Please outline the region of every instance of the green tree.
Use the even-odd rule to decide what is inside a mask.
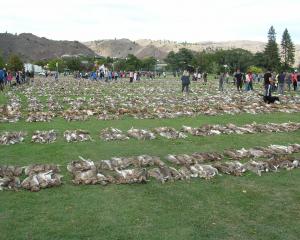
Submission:
[[[99,66],[105,64],[106,64],[107,61],[105,57],[97,57],[96,61]]]
[[[257,74],[259,74],[263,73],[263,69],[260,67],[254,66],[250,66],[247,71],[250,72]]]
[[[266,58],[263,52],[257,52],[254,56],[253,61],[253,65],[256,66],[263,68],[267,68],[266,63]]]
[[[124,70],[129,71],[135,71],[140,69],[142,65],[142,64],[141,60],[137,58],[137,57],[132,54],[129,54],[127,58],[126,59],[126,67],[125,65],[126,69]]]
[[[58,63],[58,70],[59,72],[63,72],[66,67],[66,66],[65,62],[61,59],[53,59],[49,61],[47,65],[50,71],[56,71],[57,67],[56,69],[56,63]]]
[[[143,70],[149,71],[153,71],[155,68],[155,64],[156,66],[157,60],[153,57],[148,57],[143,59],[142,58],[141,63]]]
[[[73,58],[68,58],[64,60],[66,67],[72,71],[80,71],[84,69],[84,67],[80,59],[79,58],[71,57]]]
[[[18,56],[13,54],[9,56],[7,64],[8,64],[8,69],[12,71],[19,71],[23,70],[24,66],[22,61],[21,60]]]
[[[173,71],[176,71],[178,67],[177,56],[174,51],[171,51],[171,53],[170,51],[165,59],[165,61],[168,65],[167,68]]]
[[[39,61],[35,61],[34,64],[42,67],[46,66],[48,62],[47,60],[37,60]]]
[[[201,51],[203,52],[196,53],[194,59],[194,61],[193,65],[199,70],[197,71],[204,72],[212,72],[212,68],[214,61],[215,63],[214,53],[205,51]]]
[[[1,48],[0,50],[0,69],[3,69],[5,67],[5,63],[4,58],[3,59]]]
[[[210,67],[208,72],[211,73],[216,74],[220,71],[220,67],[221,68],[219,64],[214,61],[213,61]]]
[[[252,53],[246,50],[238,48],[234,49],[224,50],[220,49],[216,50],[214,56],[215,61],[218,63],[219,67],[221,67],[225,65],[227,65],[229,69],[229,71],[233,72],[237,70],[238,68],[243,72],[245,72],[249,66],[253,65],[253,59],[254,57]]]
[[[114,69],[117,71],[123,71],[127,69],[126,60],[127,59],[118,59],[114,64]]]
[[[287,29],[284,30],[281,42],[281,57],[283,62],[283,66],[285,70],[287,70],[292,67],[292,66],[295,62],[295,46],[292,41],[291,38],[291,37]]]
[[[273,70],[275,70],[279,69],[280,65],[280,61],[279,52],[278,46],[276,42],[276,34],[275,30],[273,26],[270,27],[268,34],[268,42],[265,48],[264,52],[266,63],[266,68]]]
[[[174,71],[182,70],[187,69],[188,66],[195,66],[192,64],[195,64],[195,57],[194,53],[190,50],[185,48],[182,48],[176,53],[172,51],[168,54],[165,60],[165,62],[168,64],[168,68]]]

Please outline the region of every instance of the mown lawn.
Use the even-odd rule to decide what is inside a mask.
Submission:
[[[95,160],[107,159],[116,156],[127,156],[145,154],[160,156],[162,160],[168,153],[192,153],[196,151],[221,151],[227,148],[239,148],[277,144],[300,143],[300,132],[245,135],[226,135],[207,137],[190,137],[180,140],[168,140],[160,137],[151,141],[140,141],[132,139],[127,141],[107,142],[100,139],[98,134],[101,129],[111,126],[126,130],[132,128],[151,128],[159,126],[172,126],[180,130],[182,125],[197,126],[218,123],[222,124],[233,123],[240,125],[256,121],[257,123],[299,121],[300,114],[293,114],[273,113],[275,114],[255,115],[244,114],[232,116],[228,115],[212,117],[201,116],[194,118],[186,118],[155,120],[138,120],[130,118],[110,121],[89,120],[85,122],[77,122],[67,123],[64,119],[57,118],[49,123],[25,123],[22,119],[19,123],[0,124],[0,131],[26,130],[28,134],[25,143],[9,146],[0,146],[0,164],[11,164],[24,165],[32,163],[56,163],[61,165],[64,183],[61,187],[48,189],[35,193],[25,191],[13,192],[0,192],[0,239],[160,239],[290,239],[300,239],[300,190],[299,186],[300,170],[287,171],[265,174],[261,177],[248,173],[241,177],[219,176],[209,181],[198,179],[187,182],[179,181],[162,185],[154,180],[147,184],[96,186],[73,186],[70,177],[65,168],[67,163],[81,156]],[[57,143],[45,145],[30,143],[30,137],[34,130],[58,129],[59,137]],[[78,128],[89,130],[94,141],[82,143],[66,143],[63,137],[63,131]]]

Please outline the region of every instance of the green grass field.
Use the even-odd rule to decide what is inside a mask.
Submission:
[[[266,146],[272,144],[300,143],[300,132],[241,135],[225,135],[205,137],[197,137],[189,135],[186,139],[170,140],[159,137],[150,141],[140,141],[133,139],[127,141],[107,142],[100,139],[98,134],[101,129],[112,126],[126,131],[133,126],[137,128],[150,128],[162,126],[170,126],[180,129],[182,125],[199,126],[206,124],[220,124],[233,123],[239,125],[255,122],[260,123],[282,123],[290,121],[300,122],[300,113],[292,114],[274,113],[254,115],[247,114],[215,116],[202,116],[186,118],[140,120],[127,117],[120,120],[100,121],[93,118],[85,122],[67,122],[61,118],[56,118],[49,123],[27,123],[23,120],[16,123],[0,123],[0,132],[9,131],[26,130],[28,135],[24,143],[7,146],[0,146],[0,164],[25,165],[33,163],[55,163],[61,165],[64,184],[59,187],[46,189],[36,193],[23,190],[18,192],[8,191],[0,192],[0,240],[13,239],[47,239],[51,240],[60,239],[187,239],[225,239],[298,240],[300,235],[300,190],[299,186],[300,176],[300,169],[289,171],[282,170],[278,173],[266,173],[260,177],[248,172],[243,177],[218,176],[212,180],[194,179],[189,182],[183,181],[160,183],[153,180],[146,184],[96,186],[74,186],[71,182],[71,176],[66,170],[67,163],[81,156],[95,160],[102,160],[117,156],[130,156],[144,154],[159,156],[163,160],[167,154],[188,153],[207,151],[222,151],[228,148],[238,149],[243,147]],[[50,130],[51,128],[59,131],[57,143],[43,145],[30,142],[30,137],[34,130]],[[62,136],[64,131],[78,128],[89,130],[94,141],[81,143],[67,143]],[[0,95],[0,102],[4,102],[6,98]]]

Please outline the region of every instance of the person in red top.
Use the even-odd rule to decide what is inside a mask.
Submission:
[[[253,76],[252,72],[248,72],[246,76],[246,85],[245,90],[248,91],[252,90],[253,92]]]
[[[291,74],[291,78],[294,89],[295,92],[297,89],[297,72],[295,72]]]
[[[9,85],[11,86],[12,80],[13,80],[13,76],[11,72],[8,72],[7,80]]]

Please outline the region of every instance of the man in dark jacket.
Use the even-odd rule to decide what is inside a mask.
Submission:
[[[281,72],[278,76],[278,93],[280,94],[284,94],[284,89],[286,74],[283,72]]]
[[[265,96],[271,96],[271,89],[272,75],[270,71],[271,70],[267,71],[264,75],[264,84],[265,92]]]
[[[3,91],[4,87],[4,78],[5,80],[4,72],[1,68],[0,70],[0,90]]]
[[[185,70],[182,77],[181,76],[182,86],[182,91],[183,93],[185,89],[186,93],[189,93],[189,89],[190,81],[189,73]]]
[[[235,75],[236,82],[237,88],[238,91],[242,91],[243,75],[240,71],[240,69],[237,69],[237,71]]]
[[[207,83],[207,77],[208,75],[205,71],[203,75],[204,82],[205,86]]]
[[[3,69],[4,75],[4,83],[6,86],[7,82],[7,76],[8,76],[6,68]]]

